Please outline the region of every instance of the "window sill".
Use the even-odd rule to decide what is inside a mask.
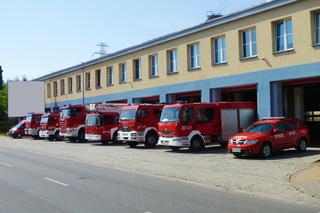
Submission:
[[[191,72],[196,71],[200,71],[201,69],[201,67],[196,67],[198,68],[189,68],[188,71]]]
[[[240,58],[240,61],[244,61],[249,60],[258,59],[258,55],[254,55],[254,56],[245,57],[244,59],[244,57]]]
[[[96,89],[101,89],[103,87],[101,86],[97,86]]]
[[[316,48],[320,48],[320,43],[316,44],[313,44],[313,47]]]
[[[72,95],[73,93],[74,92],[69,92],[68,95]]]
[[[83,91],[81,90],[77,90],[77,93],[81,93]]]
[[[228,63],[226,60],[225,62],[215,63],[212,64],[212,66],[219,66],[228,65]]]
[[[289,49],[280,51],[273,52],[273,55],[285,54],[288,53],[293,52],[296,50],[293,48]]]
[[[154,79],[159,78],[159,75],[154,75],[156,76],[149,76],[150,79]]]
[[[142,81],[141,77],[140,79],[134,79],[133,81],[135,82]]]
[[[179,73],[178,71],[173,71],[175,72],[167,72],[167,75],[175,75]]]
[[[119,82],[119,84],[127,84],[127,81],[121,81],[123,82]]]
[[[87,89],[85,90],[87,91],[91,91],[91,88]]]

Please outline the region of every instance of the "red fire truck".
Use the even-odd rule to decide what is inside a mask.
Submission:
[[[54,112],[52,113],[47,113],[43,115],[42,116],[40,122],[40,128],[39,135],[41,138],[45,138],[49,140],[50,141],[57,140],[55,141],[60,141],[64,138],[59,135],[60,130],[60,126],[59,122],[60,114],[59,112]]]
[[[85,135],[85,139],[91,141],[100,141],[105,144],[111,141],[114,143],[118,143],[117,137],[119,122],[118,123],[119,117],[119,113],[121,109],[126,104],[97,104],[94,109],[92,113],[88,114],[86,118]]]
[[[256,120],[256,103],[248,102],[219,102],[215,103],[179,103],[165,106],[163,110],[159,124],[159,129],[160,137],[157,145],[168,146],[173,150],[177,150],[180,148],[187,147],[194,152],[202,149],[208,144],[213,143],[219,143],[222,145],[226,145],[230,136],[239,132],[244,128],[248,127],[252,122]]]
[[[158,139],[158,132],[157,125],[160,119],[162,109],[164,105],[160,104],[138,104],[136,105],[132,105],[123,107],[120,113],[119,123],[118,140],[127,142],[131,148],[136,147],[138,143],[144,143],[145,147],[152,147],[156,146]]]
[[[29,113],[28,115],[27,113],[25,124],[25,134],[31,136],[35,139],[39,138],[40,122],[42,114],[38,113]]]
[[[70,141],[74,142],[78,140],[80,142],[85,142],[85,123],[86,117],[88,110],[86,106],[80,105],[76,105],[72,106],[70,105],[71,106],[66,106],[61,108],[59,123],[60,123],[60,136],[65,137],[67,137]]]

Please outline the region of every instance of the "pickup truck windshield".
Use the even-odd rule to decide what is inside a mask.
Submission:
[[[267,133],[272,129],[272,125],[270,124],[252,124],[252,125],[248,127],[245,131],[245,132],[256,133]]]
[[[161,114],[160,122],[162,123],[171,122],[176,122],[180,119],[179,118],[181,108],[164,108]]]
[[[130,109],[126,110],[121,110],[120,115],[119,121],[120,120],[122,121],[127,120],[135,120],[136,116],[136,114],[137,110],[135,109]]]

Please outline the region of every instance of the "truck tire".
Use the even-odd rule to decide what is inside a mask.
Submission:
[[[136,147],[138,143],[134,141],[129,141],[127,142],[130,148],[135,148]]]
[[[54,140],[54,136],[53,135],[49,135],[48,139],[49,141],[53,141]]]
[[[62,138],[64,137],[60,136],[59,131],[56,131],[55,135],[54,136],[55,140],[57,141],[61,141],[64,139]]]
[[[68,139],[72,142],[76,142],[77,138],[75,137],[68,137]]]
[[[195,152],[197,152],[203,149],[204,148],[204,144],[202,138],[200,136],[196,136],[192,138],[190,146],[190,151]]]
[[[179,151],[180,148],[178,147],[170,147],[173,152],[175,152]]]
[[[156,146],[156,145],[158,141],[158,135],[154,132],[151,132],[147,133],[145,141],[145,147],[151,148]]]
[[[78,133],[78,141],[82,143],[84,143],[86,141],[85,138],[85,130],[84,129],[80,129]]]
[[[271,146],[269,142],[265,142],[262,146],[261,148],[261,152],[260,153],[263,158],[269,158],[271,156],[272,150]]]
[[[297,148],[296,146],[296,150],[298,150],[298,152],[305,152],[307,149],[307,140],[305,138],[301,138],[299,142]]]
[[[113,144],[117,144],[121,143],[118,139],[117,135],[119,134],[116,132],[113,134],[112,141]]]

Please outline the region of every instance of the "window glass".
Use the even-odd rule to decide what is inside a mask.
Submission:
[[[182,110],[182,121],[185,123],[189,123],[193,118],[194,114],[194,110],[190,108],[186,108]]]
[[[270,124],[255,124],[257,123],[251,125],[244,131],[246,132],[255,133],[259,132],[257,133],[267,133],[272,129],[272,125]]]
[[[177,50],[175,49],[173,49],[169,51],[169,72],[176,72],[177,70]]]
[[[285,132],[285,124],[283,123],[278,123],[277,125],[276,123],[276,128],[280,130],[281,133]]]
[[[151,67],[151,76],[158,76],[158,57],[157,55],[153,55],[150,57]]]
[[[315,44],[320,44],[320,12],[316,12],[318,13],[315,13],[315,21],[314,26],[315,24],[314,28],[315,32]]]
[[[226,41],[224,36],[221,36],[221,37],[214,39],[214,63],[217,64],[226,62]]]
[[[191,45],[189,46],[190,56],[190,67],[191,69],[195,69],[200,67],[200,45],[198,44],[193,44],[195,45]]]
[[[108,84],[107,82],[108,86],[114,85],[113,84],[113,68],[112,67],[108,67],[107,70],[107,80]]]
[[[295,129],[295,125],[292,123],[286,123],[288,122],[284,123],[284,127],[285,131],[291,131]]]
[[[133,61],[134,65],[134,80],[140,80],[141,78],[141,60],[139,59],[137,59]]]
[[[276,51],[283,51],[288,50],[293,48],[293,37],[292,20],[290,19],[286,19],[288,20],[283,20],[276,23],[275,24],[275,36],[276,46],[275,44]]]
[[[249,29],[251,30],[243,31],[242,34],[242,57],[244,58],[256,56],[257,52],[256,43],[256,30],[254,29]]]
[[[122,63],[121,65],[120,63],[120,82],[122,83],[126,82],[126,63]]]

